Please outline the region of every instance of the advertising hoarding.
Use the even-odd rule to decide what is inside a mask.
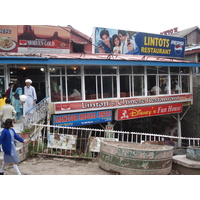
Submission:
[[[114,29],[95,27],[93,37],[93,53],[107,53],[119,55],[121,54],[138,55],[153,56],[164,57],[179,58],[183,59],[185,50],[185,38],[169,36],[167,35],[163,35],[147,33],[130,31]]]
[[[108,122],[112,121],[112,110],[103,110],[103,111],[85,112],[81,113],[77,113],[60,115],[54,115],[54,125],[63,126],[79,126],[92,124],[99,123]]]
[[[0,25],[0,52],[6,52],[29,53],[54,53],[58,54],[69,53],[69,48],[70,32],[56,26],[30,25]]]

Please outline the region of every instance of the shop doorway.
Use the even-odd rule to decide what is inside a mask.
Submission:
[[[32,80],[32,86],[34,86],[36,91],[37,97],[37,103],[41,101],[42,99],[46,97],[46,93],[45,74],[45,67],[19,66],[11,67],[13,66],[9,67],[10,78],[9,82],[14,82],[15,84],[17,80],[18,81],[24,92],[25,80],[28,78]],[[15,86],[13,90],[15,91]]]

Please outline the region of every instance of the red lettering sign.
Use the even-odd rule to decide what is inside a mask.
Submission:
[[[124,120],[137,118],[146,117],[162,115],[170,114],[174,113],[178,113],[182,112],[182,103],[176,103],[178,104],[174,104],[160,105],[156,106],[138,107],[132,108],[118,109],[117,112],[116,120]]]

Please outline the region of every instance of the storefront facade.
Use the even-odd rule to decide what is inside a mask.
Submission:
[[[131,131],[136,131],[136,122],[143,120],[140,124],[145,132],[152,131],[144,127],[144,121],[149,120],[148,127],[153,127],[154,122],[151,122],[154,116],[160,125],[159,120],[161,116],[179,115],[186,107],[193,104],[192,67],[199,67],[199,64],[186,61],[138,55],[123,55],[119,56],[111,54],[95,54],[84,52],[71,53],[71,43],[79,45],[85,45],[84,50],[90,49],[89,39],[85,38],[86,44],[82,35],[78,41],[76,37],[67,36],[62,44],[62,48],[59,47],[59,52],[55,53],[35,53],[37,49],[33,47],[23,47],[23,45],[42,45],[41,51],[45,51],[45,45],[53,44],[54,39],[39,39],[34,35],[34,39],[27,39],[28,43],[20,39],[18,34],[18,49],[21,52],[15,52],[15,45],[9,54],[2,53],[0,57],[0,95],[8,88],[8,83],[18,81],[24,86],[24,80],[28,78],[32,79],[33,85],[36,89],[38,98],[38,102],[48,96],[50,100],[49,107],[51,124],[66,126],[95,126],[99,123],[104,128],[108,125],[112,125],[115,130],[119,129],[124,130],[127,128]],[[30,31],[29,35],[35,32],[29,30],[30,27],[26,27],[25,32]],[[59,54],[61,51],[67,51],[66,54]],[[168,134],[164,128],[162,134]],[[54,33],[53,38],[59,36]],[[130,124],[135,124],[132,128]],[[68,46],[68,40],[71,41]],[[28,53],[30,50],[34,52]],[[156,133],[154,128],[153,132]]]

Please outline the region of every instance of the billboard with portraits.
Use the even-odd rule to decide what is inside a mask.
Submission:
[[[175,37],[167,35],[163,35],[147,33],[131,31],[115,29],[95,27],[93,37],[93,53],[113,54],[117,55],[121,55],[125,54],[130,55],[135,55],[154,56],[163,57],[178,58],[183,59],[185,50],[185,38],[179,37]]]

